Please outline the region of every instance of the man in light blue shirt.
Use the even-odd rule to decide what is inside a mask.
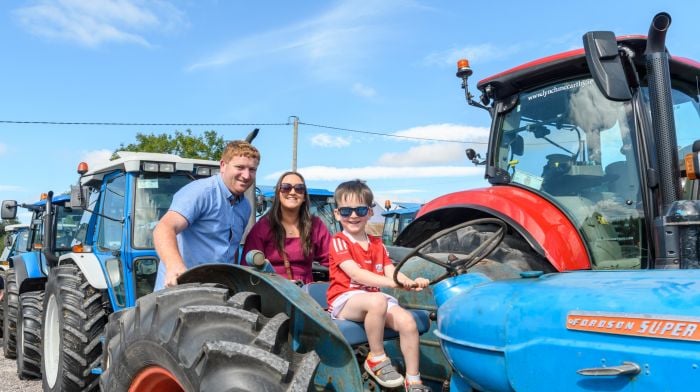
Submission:
[[[258,150],[249,143],[242,141],[232,141],[225,147],[220,164],[220,174],[190,183],[175,194],[169,210],[158,223],[153,232],[155,247],[160,260],[155,286],[155,290],[177,285],[177,278],[188,269],[202,264],[213,263],[234,263],[237,250],[251,213],[251,206],[244,196],[244,192],[255,182],[255,177],[260,158]]]

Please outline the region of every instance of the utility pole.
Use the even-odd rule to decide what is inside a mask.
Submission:
[[[290,116],[294,118],[293,127],[293,135],[292,158],[292,162],[291,171],[297,172],[297,155],[298,133],[298,126],[299,120],[297,116]]]

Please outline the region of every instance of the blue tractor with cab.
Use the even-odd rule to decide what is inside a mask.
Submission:
[[[31,212],[31,222],[25,232],[20,232],[16,246],[24,249],[16,249],[9,259],[10,268],[7,272],[7,280],[5,300],[4,325],[6,332],[4,340],[4,352],[6,358],[16,358],[18,376],[22,379],[41,378],[40,370],[41,356],[41,325],[43,297],[51,259],[63,253],[70,251],[72,238],[77,229],[82,209],[69,207],[70,195],[59,195],[55,196],[50,192],[42,195],[41,201],[29,204],[19,204],[13,200],[4,200],[2,210],[4,219],[12,219],[16,217],[18,207],[24,208]],[[46,223],[53,226],[50,236],[45,235]]]

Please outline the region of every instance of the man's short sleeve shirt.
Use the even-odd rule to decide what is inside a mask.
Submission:
[[[242,196],[233,195],[225,185],[220,175],[210,177],[194,181],[180,189],[174,196],[169,210],[176,212],[183,216],[188,222],[188,227],[177,235],[178,248],[187,268],[189,269],[202,264],[213,263],[235,263],[234,259],[243,235],[251,213],[251,207],[249,201]],[[164,277],[164,266],[161,262],[159,270],[156,288],[160,288],[159,284]]]

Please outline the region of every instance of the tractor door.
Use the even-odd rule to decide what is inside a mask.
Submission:
[[[116,172],[106,176],[100,194],[100,213],[97,218],[96,237],[94,252],[106,273],[110,298],[115,311],[127,306],[128,294],[125,287],[124,268],[122,256],[128,243],[125,231],[127,175],[122,172]]]
[[[495,125],[494,151],[489,163],[496,166],[495,171],[501,174],[490,180],[495,183],[523,187],[538,193],[564,211],[578,229],[587,246],[593,269],[639,269],[647,256],[644,222],[645,215],[641,189],[635,132],[634,110],[630,102],[616,102],[605,98],[591,78],[580,78],[557,83],[524,92],[506,101],[516,102],[509,107],[502,101]]]

